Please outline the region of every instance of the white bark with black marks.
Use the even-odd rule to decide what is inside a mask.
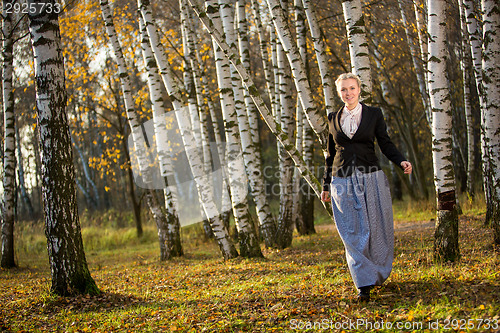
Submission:
[[[328,55],[324,37],[317,19],[316,14],[310,0],[302,0],[302,5],[306,15],[310,30],[312,40],[320,74],[325,103],[325,110],[326,114],[335,111],[335,99],[336,95],[334,82],[332,77],[328,60]]]
[[[253,81],[248,73],[239,60],[239,56],[234,52],[230,48],[224,40],[220,32],[215,29],[213,24],[205,11],[200,9],[194,1],[188,0],[197,15],[209,32],[214,38],[223,51],[226,56],[236,68],[243,81],[245,87],[249,92],[260,113],[273,135],[282,143],[286,150],[291,156],[295,164],[301,172],[301,176],[305,178],[318,197],[319,197],[322,189],[320,182],[318,180],[307,167],[301,156],[297,151],[294,145],[289,138],[281,129],[276,122],[259,93]]]
[[[310,124],[316,134],[323,149],[326,149],[327,129],[326,119],[314,101],[312,92],[307,75],[306,66],[302,60],[296,43],[292,37],[288,21],[285,16],[283,8],[279,0],[266,0],[268,5],[275,28],[288,59],[294,80],[296,89],[300,99],[303,109]]]
[[[64,67],[59,26],[57,13],[43,13],[29,15],[31,40],[33,51],[36,88],[37,126],[39,133],[41,156],[42,187],[45,221],[45,229],[52,279],[51,291],[58,295],[65,295],[81,293],[96,294],[100,293],[89,272],[84,252],[76,201],[75,176],[69,129],[66,113],[66,93]]]
[[[247,191],[248,179],[245,164],[249,172],[253,172],[254,165],[251,157],[253,142],[249,129],[248,118],[244,102],[243,89],[239,76],[215,41],[213,41],[220,100],[223,115],[226,143],[226,156],[228,164],[228,174],[230,191],[234,217],[237,228],[240,247],[240,255],[247,257],[257,257],[262,256],[258,240],[246,198],[241,198],[242,190]],[[231,48],[237,50],[238,48],[236,36],[234,29],[234,1],[220,0],[218,4],[214,1],[205,1],[206,7],[210,18],[215,23],[219,30],[225,32],[226,41]]]
[[[489,161],[486,171],[486,175],[490,177],[491,181],[490,218],[489,222],[494,229],[494,240],[496,244],[500,244],[500,4],[494,0],[482,0],[481,4],[483,16],[483,20],[482,77],[484,88],[484,121],[483,125],[485,134],[484,138]]]
[[[246,108],[246,113],[239,112],[238,117],[238,121],[244,154],[244,158],[250,183],[251,193],[254,199],[260,228],[260,233],[267,247],[273,246],[276,229],[276,222],[269,205],[269,201],[267,200],[264,176],[262,169],[261,143],[260,141],[258,119],[259,114],[257,109],[247,90],[244,89],[240,78],[233,65],[232,71],[233,83],[238,82],[236,89],[243,94],[245,103],[243,107],[243,112]],[[241,60],[246,69],[250,72],[250,47],[247,34],[248,30],[245,8],[245,0],[239,0],[237,3],[238,48],[239,48]]]
[[[365,25],[361,0],[343,0],[342,4],[347,33],[351,63],[352,72],[360,77],[361,83],[361,94],[360,99],[370,103],[372,92],[372,79],[367,37],[366,36]]]
[[[456,205],[454,168],[452,162],[452,112],[450,94],[447,77],[446,64],[448,57],[446,41],[446,0],[428,0],[428,32],[429,36],[428,81],[432,111],[432,149],[435,187],[437,200],[437,215],[434,239],[434,258],[441,261],[453,261],[459,258],[458,231],[458,219]]]
[[[3,196],[0,202],[0,207],[2,216],[1,225],[1,268],[11,268],[16,266],[14,251],[14,233],[16,190],[16,157],[15,152],[16,148],[15,131],[16,123],[14,109],[14,93],[12,84],[13,78],[13,47],[12,24],[12,15],[7,13],[3,15],[2,26],[3,39],[2,46],[2,88],[4,125],[3,136],[3,167],[4,169],[2,181],[3,185]],[[3,1],[3,7],[5,8],[8,1]]]
[[[154,190],[148,190],[147,196],[150,209],[153,214],[157,226],[160,251],[160,260],[167,260],[174,257],[183,255],[180,234],[180,225],[177,206],[177,186],[170,186],[168,179],[173,179],[173,169],[169,149],[167,143],[168,142],[166,116],[164,108],[164,103],[161,88],[162,84],[144,23],[142,18],[139,14],[139,24],[141,36],[141,41],[142,53],[147,73],[147,79],[153,115],[155,144],[158,155],[161,175],[165,181],[165,187],[163,191],[165,206],[163,210],[158,197]]]
[[[160,41],[159,34],[155,26],[148,0],[138,0],[138,6],[146,26],[148,34],[155,58],[159,68],[163,83],[169,95],[175,110],[175,114],[186,153],[189,163],[204,211],[209,220],[214,236],[225,259],[229,259],[237,257],[238,253],[221,218],[220,213],[214,201],[214,195],[209,177],[204,171],[203,161],[197,152],[197,148],[195,139],[192,133],[192,129],[189,115],[184,108],[185,100],[182,95],[180,85],[176,81],[169,65],[164,48]]]

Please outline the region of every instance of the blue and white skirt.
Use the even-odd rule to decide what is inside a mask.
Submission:
[[[331,192],[333,215],[337,229],[345,247],[347,263],[353,280],[357,288],[372,285],[380,285],[388,278],[391,271],[394,253],[394,231],[392,205],[389,184],[386,176],[382,170],[370,173],[365,173],[355,170],[350,177],[332,177]]]

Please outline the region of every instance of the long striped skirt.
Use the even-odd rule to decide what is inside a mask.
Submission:
[[[391,271],[394,253],[394,232],[392,206],[389,184],[386,176],[382,170],[370,173],[362,173],[357,170],[348,177],[333,177],[331,185],[331,193],[333,213],[336,226],[345,247],[347,261],[351,276],[357,288],[372,285],[380,285],[388,278]]]

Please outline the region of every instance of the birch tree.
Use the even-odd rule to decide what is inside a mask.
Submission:
[[[430,126],[431,119],[430,115],[431,113],[430,108],[429,95],[427,90],[427,86],[424,73],[424,67],[422,61],[423,58],[420,50],[418,47],[418,43],[415,39],[413,34],[410,30],[410,25],[408,21],[407,15],[405,10],[407,6],[404,0],[398,0],[399,11],[400,11],[406,38],[407,43],[410,49],[410,53],[414,70],[416,76],[421,97],[423,106],[427,117],[427,121]]]
[[[130,79],[127,67],[120,43],[114,26],[113,17],[113,13],[107,0],[100,0],[100,4],[102,16],[110,43],[115,56],[115,60],[118,66],[118,76],[120,80],[121,90],[128,122],[131,129],[131,135],[134,143],[134,147],[138,161],[138,168],[145,183],[147,184],[151,182],[151,168],[147,154],[147,149],[143,134],[141,125],[135,110],[135,106]],[[140,213],[135,215],[138,237],[142,236],[143,231]]]
[[[300,234],[306,234],[306,231],[302,207],[301,179],[299,171],[294,167],[293,174],[293,189],[292,193],[293,197],[292,215],[293,223]],[[302,61],[306,64],[306,68],[308,69],[307,54],[307,42],[305,16],[303,5],[301,0],[294,0],[294,7],[295,29],[296,32],[298,48],[301,56]],[[298,151],[303,155],[303,151],[304,119],[302,107],[298,100],[295,107],[295,129],[296,133],[295,138],[295,143]]]
[[[16,266],[14,252],[14,235],[16,184],[16,179],[15,175],[16,165],[15,148],[16,150],[15,131],[14,92],[12,87],[13,61],[13,53],[12,14],[6,11],[6,6],[13,2],[3,0],[2,31],[3,35],[2,50],[2,88],[4,125],[3,136],[3,166],[4,170],[2,182],[3,184],[3,195],[1,203],[2,214],[1,229],[1,267],[6,268],[11,268]]]
[[[261,18],[261,14],[259,6],[259,2],[256,0],[250,0],[253,14],[255,22],[255,26],[257,30],[259,42],[259,47],[261,56],[262,64],[266,85],[267,95],[269,96],[271,104],[271,110],[275,110],[275,102],[273,90],[274,83],[273,78],[271,71],[271,66],[269,63],[268,41],[265,35],[265,30],[263,26]]]
[[[365,28],[365,23],[362,8],[361,0],[343,0],[342,4],[347,33],[352,72],[360,77],[361,81],[361,92],[360,99],[368,103],[371,101],[372,87],[372,79],[368,45]]]
[[[30,198],[27,191],[25,181],[25,173],[23,157],[21,146],[21,140],[19,130],[19,126],[16,125],[16,143],[17,159],[17,163],[19,186],[20,195],[23,201],[29,216],[33,221],[36,218],[33,206]]]
[[[447,78],[446,63],[448,58],[446,40],[446,0],[428,0],[428,33],[429,37],[428,82],[432,112],[432,150],[434,175],[437,203],[437,214],[434,238],[434,258],[439,261],[454,261],[459,258],[458,231],[458,215],[456,207],[455,182],[454,170],[452,163],[452,113],[449,88]]]
[[[165,205],[163,208],[155,191],[150,189],[147,194],[149,205],[156,222],[160,247],[160,260],[166,260],[174,257],[183,255],[183,251],[180,236],[180,225],[177,206],[177,192],[175,186],[169,186],[168,179],[173,177],[173,170],[167,145],[168,139],[166,131],[167,127],[164,109],[164,103],[161,88],[161,80],[151,47],[144,22],[139,13],[139,23],[142,53],[146,69],[148,85],[153,114],[153,120],[154,124],[156,149],[158,153],[160,172],[165,184],[163,191]]]
[[[418,39],[418,43],[420,48],[420,52],[421,58],[424,62],[423,67],[424,68],[423,72],[425,81],[427,87],[428,78],[427,75],[428,74],[427,70],[428,48],[428,40],[426,23],[427,15],[427,7],[426,0],[413,0],[413,5],[416,21]],[[432,117],[432,111],[430,115]],[[428,90],[426,86],[427,92]]]
[[[278,248],[285,248],[290,246],[292,242],[293,228],[293,218],[292,214],[293,202],[293,162],[283,146],[278,142],[278,153],[279,173],[280,197],[279,216],[277,226],[276,241]],[[292,97],[292,85],[291,70],[287,60],[286,53],[283,46],[282,39],[276,41],[276,62],[277,74],[276,81],[278,84],[278,95],[275,97],[278,102],[278,107],[276,111],[277,118],[283,131],[289,138],[293,138],[293,121],[294,103]],[[279,8],[285,18],[288,16],[288,7],[286,2],[282,2],[283,7]],[[275,33],[279,36],[279,30]]]
[[[292,38],[289,25],[284,13],[283,8],[279,0],[266,0],[272,17],[273,23],[290,65],[296,88],[298,94],[304,111],[311,126],[317,135],[322,148],[326,149],[327,128],[325,118],[321,113],[315,104],[313,99],[311,87],[307,78],[305,63],[301,60],[299,51],[296,43]]]
[[[208,173],[212,171],[212,165],[213,161],[210,149],[210,141],[208,131],[208,117],[205,112],[201,112],[201,108],[204,102],[200,89],[198,80],[200,76],[193,67],[198,64],[195,60],[196,54],[196,49],[194,45],[194,34],[192,31],[196,28],[190,27],[192,20],[185,0],[179,0],[179,4],[181,21],[181,31],[183,50],[183,69],[182,71],[187,98],[187,102],[194,136],[197,143],[197,147],[202,157],[204,172]],[[210,226],[204,212],[200,201],[199,208],[203,221],[204,228],[207,236],[211,237]],[[228,202],[223,202],[224,208],[230,211],[230,201],[227,191],[223,191],[222,200]],[[225,169],[221,167],[222,181],[222,188],[227,189],[227,177],[225,174]],[[229,219],[227,218],[223,222],[229,227]],[[218,152],[222,149],[222,145],[217,145]],[[221,159],[221,165],[225,165]]]
[[[296,21],[296,26],[297,42],[302,61],[307,65],[307,34],[306,17],[309,25],[320,72],[323,91],[325,102],[325,107],[327,114],[333,110],[334,100],[334,91],[328,67],[328,62],[323,37],[321,33],[313,10],[311,6],[307,1],[295,0]],[[304,188],[304,184],[296,169],[296,185],[298,197],[295,201],[294,207],[298,206],[295,214],[299,217],[295,219],[298,232],[303,235],[315,233],[314,222],[314,198],[309,187]],[[308,167],[312,169],[314,166],[314,135],[310,126],[303,115],[302,105],[298,102],[296,106],[296,143],[297,149],[301,152]]]
[[[472,106],[471,86],[476,90],[475,81],[472,76],[473,71],[472,62],[472,58],[469,40],[469,35],[467,29],[467,20],[464,5],[464,0],[459,1],[461,23],[462,43],[461,47],[462,55],[461,64],[463,76],[464,110],[467,129],[467,154],[468,158],[467,165],[467,193],[470,200],[474,199],[475,195],[474,181],[475,161],[475,153],[474,124],[474,120]]]
[[[205,213],[209,220],[213,232],[222,254],[225,259],[229,259],[237,257],[238,253],[230,238],[227,230],[221,218],[220,213],[214,201],[214,196],[209,179],[203,168],[203,164],[201,158],[196,152],[196,143],[191,131],[191,127],[189,116],[183,111],[184,101],[179,85],[175,80],[167,61],[166,55],[160,40],[158,32],[155,26],[148,0],[138,0],[138,6],[145,23],[153,52],[165,87],[174,107],[176,119],[178,123],[184,145],[186,150],[186,154]]]
[[[244,152],[244,157],[251,188],[251,193],[254,199],[260,228],[260,235],[264,240],[266,247],[274,247],[276,228],[276,222],[269,205],[265,190],[265,183],[262,170],[261,142],[260,142],[258,118],[258,111],[247,90],[243,89],[243,85],[238,73],[233,66],[232,76],[235,82],[238,81],[237,88],[242,91],[244,98],[246,113],[248,121],[245,120],[245,113],[241,112],[238,122],[242,139],[242,148]],[[241,61],[246,70],[250,73],[250,47],[248,39],[248,30],[245,7],[246,0],[238,0],[237,5],[237,18],[238,46],[240,53]],[[248,132],[251,137],[246,137]]]
[[[490,0],[482,0],[481,5],[483,16],[483,44],[482,51],[483,55],[482,60],[482,80],[484,87],[484,121],[485,143],[488,154],[489,163],[485,167],[485,175],[491,179],[491,205],[490,222],[494,231],[494,242],[500,245],[500,5],[498,1]]]
[[[45,222],[45,229],[52,279],[51,292],[60,295],[67,295],[81,293],[96,294],[100,292],[90,274],[84,252],[78,215],[74,182],[74,169],[69,130],[65,108],[67,99],[65,87],[64,65],[61,47],[61,39],[58,20],[58,14],[55,10],[48,12],[48,8],[54,8],[56,2],[50,1],[51,6],[45,6],[37,13],[29,13],[31,41],[34,57],[34,65],[36,86],[37,126],[39,133],[42,167],[42,182]],[[29,1],[30,5],[40,8],[35,2]]]
[[[217,118],[214,103],[207,89],[208,85],[207,75],[202,72],[200,64],[200,55],[195,43],[196,37],[195,29],[196,31],[195,21],[192,16],[192,12],[189,8],[186,0],[180,0],[181,20],[183,39],[185,46],[184,58],[188,61],[187,67],[193,72],[193,80],[196,98],[199,110],[201,126],[201,138],[204,143],[203,148],[203,159],[205,171],[211,170],[212,160],[209,149],[209,126],[212,125],[219,160],[221,165],[226,165],[224,154],[224,145],[221,132]],[[221,200],[221,216],[225,226],[229,229],[231,210],[231,200],[228,191],[223,190]],[[226,170],[223,166],[221,169],[222,181],[222,189],[228,189],[228,182]],[[204,220],[204,227],[207,235],[211,235],[210,227],[208,220]]]
[[[493,183],[490,171],[491,171],[489,153],[485,123],[486,123],[486,103],[483,76],[482,52],[483,38],[481,26],[478,20],[473,0],[463,0],[463,6],[465,11],[467,30],[470,45],[472,60],[474,71],[474,76],[479,97],[481,112],[481,127],[480,131],[481,143],[482,173],[483,171],[483,187],[487,209],[486,214],[485,223],[488,224],[491,218],[492,206]]]
[[[253,142],[249,128],[244,99],[241,89],[241,79],[235,77],[234,69],[215,41],[213,41],[214,52],[219,90],[220,102],[223,115],[226,144],[226,154],[228,166],[228,173],[230,192],[232,199],[233,213],[237,228],[241,255],[247,257],[257,257],[262,256],[257,235],[254,228],[251,215],[248,206],[248,201],[238,198],[241,194],[240,186],[247,187],[248,179],[241,158],[234,158],[241,153],[243,147],[243,157],[246,165],[254,168],[255,166],[249,158],[247,149],[252,149]],[[237,42],[234,30],[234,2],[223,0],[219,0],[219,5],[214,1],[205,1],[208,15],[220,31],[224,31],[227,43],[237,51]]]
[[[317,179],[307,167],[302,158],[289,138],[281,129],[276,122],[259,93],[254,82],[239,60],[239,56],[228,46],[220,32],[215,29],[212,21],[207,17],[207,13],[203,10],[192,0],[188,0],[198,17],[210,34],[221,48],[225,55],[236,68],[243,81],[245,87],[248,91],[258,110],[271,132],[283,145],[292,158],[295,164],[301,172],[302,178],[303,176],[319,198],[322,187]],[[328,210],[327,205],[323,206]]]
[[[325,41],[325,37],[322,32],[313,7],[310,0],[302,0],[302,5],[306,15],[310,30],[312,40],[320,74],[324,97],[326,114],[335,111],[335,102],[336,90],[333,82],[328,59],[327,49]]]

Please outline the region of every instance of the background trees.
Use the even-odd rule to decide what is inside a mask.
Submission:
[[[191,171],[182,170],[191,176],[201,195],[192,197],[180,178],[177,183],[178,195],[196,203],[210,225],[225,258],[237,256],[224,215],[232,210],[240,221],[238,234],[247,241],[258,228],[266,246],[290,247],[293,224],[297,224],[301,233],[308,233],[301,221],[288,218],[291,201],[293,214],[298,215],[297,203],[320,189],[317,179],[322,176],[322,153],[326,113],[339,108],[340,102],[332,91],[334,77],[355,67],[366,75],[366,99],[383,108],[393,139],[415,166],[412,177],[405,177],[395,169],[391,173],[394,194],[399,190],[415,200],[432,199],[435,192],[434,175],[427,171],[434,165],[431,148],[437,141],[431,129],[441,126],[455,129],[445,138],[448,152],[439,158],[446,170],[454,170],[440,187],[456,182],[457,191],[483,191],[488,203],[488,218],[493,226],[498,226],[498,84],[498,8],[494,1],[463,1],[465,24],[460,26],[460,7],[455,1],[442,1],[446,27],[430,25],[427,3],[401,0],[359,1],[222,1],[204,7],[196,1],[169,1],[145,3],[128,0],[110,1],[106,18],[113,18],[115,33],[109,34],[110,24],[104,22],[98,2],[84,1],[68,4],[59,18],[65,67],[67,100],[66,109],[73,147],[78,208],[94,212],[111,209],[134,212],[138,235],[145,213],[143,197],[152,193],[141,186],[135,171],[136,155],[130,153],[126,143],[130,134],[139,137],[147,134],[143,123],[154,118],[153,105],[161,99],[164,111],[186,110],[186,118],[177,119]],[[19,194],[24,179],[26,193],[35,213],[41,211],[42,169],[34,124],[34,81],[28,73],[33,58],[26,39],[14,43],[13,74],[14,107],[20,134],[18,157],[25,163],[17,163]],[[13,170],[12,158],[13,118],[8,95],[3,96],[2,148],[5,152],[1,167],[5,213],[10,209]],[[224,175],[224,194],[233,195],[232,208],[228,200],[217,206],[218,197],[209,178],[202,178],[214,170],[216,163],[209,155],[211,143],[221,144],[221,137],[227,142],[226,150],[214,150],[221,162],[234,152],[242,151],[244,163]],[[442,49],[450,56],[439,60],[432,54],[428,63],[429,42],[425,36],[434,29],[444,38]],[[158,214],[167,214],[168,207],[175,208],[175,200],[165,193],[156,197]],[[434,104],[449,103],[446,122],[430,113],[431,95]],[[164,159],[141,160],[141,171],[157,168],[165,175]],[[237,183],[250,189],[243,206],[237,208],[234,196]],[[21,220],[32,218],[27,200],[17,200],[18,215]],[[438,77],[449,87],[449,94],[438,97],[434,85]],[[468,80],[459,62],[473,63],[475,80]],[[163,84],[152,88],[147,79],[152,70],[163,79]],[[327,213],[316,199],[315,212],[309,207],[303,218]],[[4,31],[3,62],[9,64],[9,35]],[[240,240],[240,254],[259,253],[251,243],[245,244]],[[144,61],[141,44],[148,36],[152,54]],[[17,36],[24,36],[23,24],[13,23]],[[2,226],[8,228],[11,214],[3,213]],[[169,154],[168,149],[157,144],[157,156]],[[217,12],[223,16],[221,26],[211,22]],[[139,15],[144,19],[145,29],[141,38]],[[172,169],[171,178],[179,178],[183,174]],[[4,9],[3,23],[6,30],[9,20]],[[382,157],[383,167],[390,172],[389,163]],[[481,153],[477,148],[480,134],[482,138]],[[163,124],[153,133],[159,138]],[[292,177],[291,168],[300,172]],[[9,90],[4,78],[3,90]],[[295,189],[286,196],[285,189]],[[283,161],[280,172],[278,159]]]

